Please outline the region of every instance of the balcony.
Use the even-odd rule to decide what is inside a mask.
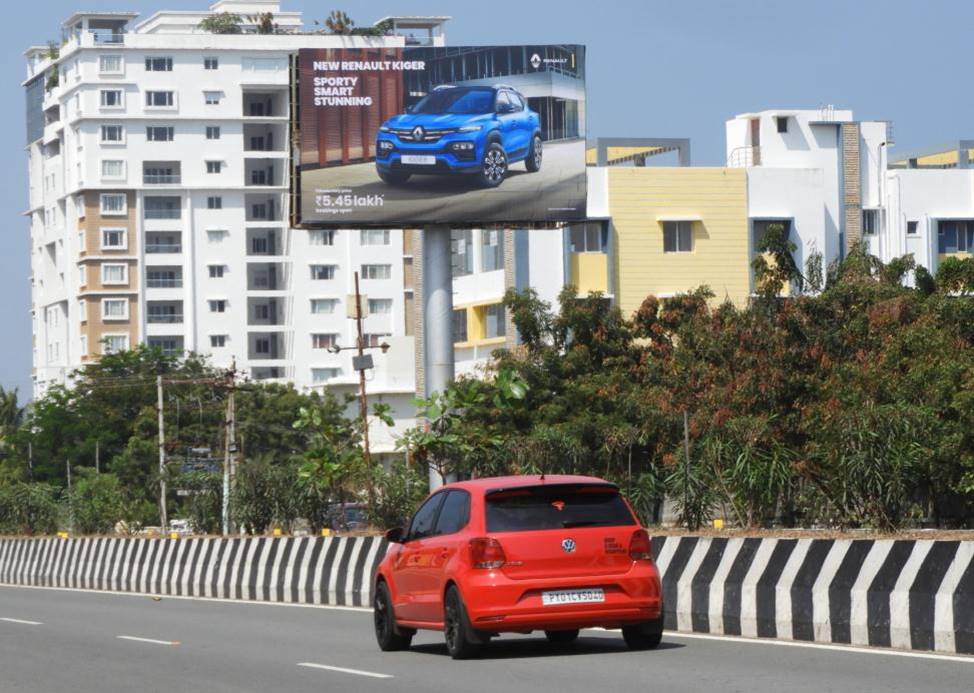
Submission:
[[[172,220],[181,218],[181,199],[178,197],[146,197],[144,203],[144,219],[149,220]]]
[[[608,282],[608,255],[598,252],[586,252],[582,253],[571,253],[570,260],[571,283],[577,288],[580,295],[585,295],[596,292],[609,293]]]
[[[286,154],[286,131],[283,125],[249,125],[244,125],[244,152],[262,155]]]
[[[278,332],[254,332],[248,334],[248,360],[278,360],[287,358],[284,335]]]
[[[279,196],[275,197],[252,195],[248,195],[245,200],[246,208],[246,222],[277,222],[282,220],[281,205]]]
[[[182,248],[181,243],[146,243],[145,248],[145,252],[148,254],[163,254],[172,253],[177,254],[182,252]]]
[[[248,229],[246,233],[246,247],[248,256],[276,256],[282,254],[281,240],[279,231],[274,229]]]
[[[255,92],[247,92],[243,93],[242,114],[245,118],[283,118],[288,116],[287,107],[287,95],[285,91]]]
[[[247,291],[272,291],[283,290],[287,288],[286,274],[282,263],[253,263],[247,266]]]
[[[268,298],[249,298],[247,302],[247,324],[251,326],[275,326],[285,324],[286,313],[284,301],[280,299]]]
[[[183,323],[183,305],[181,301],[148,301],[146,305],[146,321],[150,324],[179,324]]]
[[[249,187],[254,186],[283,186],[283,166],[277,166],[266,159],[247,159],[245,162],[245,185]]]
[[[146,269],[146,284],[147,288],[158,288],[162,289],[171,288],[182,288],[183,284],[182,267],[152,267]]]

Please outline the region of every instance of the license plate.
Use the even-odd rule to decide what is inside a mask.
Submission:
[[[544,606],[549,606],[582,603],[600,603],[605,601],[604,592],[602,588],[593,588],[589,589],[578,589],[568,590],[542,591],[542,602]]]
[[[436,165],[436,157],[431,155],[414,155],[402,154],[401,159],[402,163],[408,165]]]

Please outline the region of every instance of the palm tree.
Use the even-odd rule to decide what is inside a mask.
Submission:
[[[16,388],[11,391],[6,390],[0,385],[0,451],[6,446],[7,440],[19,427],[24,419],[25,409],[18,404],[18,392]]]
[[[325,20],[324,25],[332,34],[341,35],[347,35],[352,33],[355,23],[348,14],[340,10],[333,10]]]

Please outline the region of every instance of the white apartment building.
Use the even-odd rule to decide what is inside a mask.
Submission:
[[[349,318],[356,270],[369,314],[364,326],[369,344],[389,343],[388,353],[374,352],[376,368],[369,372],[368,392],[406,414],[415,389],[411,275],[408,235],[399,230],[306,230],[292,228],[289,192],[291,133],[290,61],[299,48],[406,44],[405,35],[369,38],[303,33],[300,12],[282,12],[278,1],[220,0],[203,12],[161,11],[141,21],[132,12],[77,12],[62,24],[63,43],[55,56],[44,46],[27,50],[28,149],[35,396],[68,379],[70,372],[106,352],[146,343],[172,353],[199,352],[221,367],[235,363],[250,379],[285,379],[303,387],[358,387],[350,352],[332,353],[328,347],[355,345],[355,322]],[[413,44],[444,45],[443,17],[392,18]],[[203,18],[222,11],[241,15],[243,34],[211,34],[197,28]],[[271,12],[278,31],[256,35],[257,14]],[[377,450],[391,446],[390,433],[377,431]]]

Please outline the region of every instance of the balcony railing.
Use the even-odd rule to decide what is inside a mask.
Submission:
[[[180,313],[161,313],[159,314],[147,313],[147,323],[163,323],[168,324],[183,323],[183,315]]]
[[[181,219],[181,209],[152,209],[146,208],[144,211],[144,219]]]
[[[182,253],[182,246],[178,243],[147,243],[145,247],[145,251],[147,254],[152,253]]]
[[[173,185],[181,183],[181,175],[177,174],[163,175],[145,174],[143,177],[143,184],[150,185]]]
[[[148,288],[182,288],[183,283],[181,278],[175,278],[171,279],[167,278],[148,278],[146,284]]]
[[[124,44],[124,32],[120,32],[104,30],[91,30],[90,33],[92,35],[94,43],[99,44]]]

